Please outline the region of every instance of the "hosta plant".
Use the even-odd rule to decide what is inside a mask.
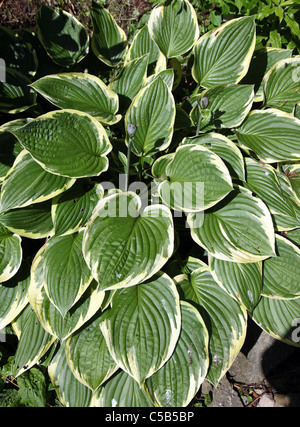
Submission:
[[[234,361],[244,342],[249,316],[269,334],[293,346],[299,346],[300,302],[300,139],[300,59],[289,50],[269,48],[256,49],[256,22],[252,16],[234,19],[200,36],[197,15],[188,0],[168,0],[153,8],[148,21],[130,41],[107,10],[94,1],[91,5],[92,35],[69,13],[43,6],[37,15],[37,34],[20,31],[16,34],[1,28],[6,44],[0,48],[6,65],[6,81],[1,85],[0,107],[4,117],[0,129],[1,159],[0,230],[0,329],[4,332],[11,324],[18,338],[17,350],[5,372],[18,380],[40,366],[46,369],[60,402],[66,406],[185,406],[191,403],[205,378],[216,386]],[[51,72],[45,72],[45,62],[51,65]]]

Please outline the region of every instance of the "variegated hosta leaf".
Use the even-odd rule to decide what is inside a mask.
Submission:
[[[161,151],[167,148],[171,142],[175,118],[175,102],[172,94],[166,83],[160,78],[158,78],[142,89],[132,103],[127,111],[125,118],[125,127],[127,131],[129,124],[134,124],[137,128],[133,141],[131,143],[131,149],[136,155],[141,156],[147,154],[152,154],[155,152]],[[126,142],[128,145],[130,139],[127,133]]]
[[[23,237],[26,237],[32,239],[39,239],[51,236],[54,232],[54,228],[51,215],[51,201],[47,200],[46,202],[36,204],[8,211],[0,214],[0,221],[11,231]]]
[[[191,49],[199,37],[199,29],[196,12],[188,0],[167,0],[164,4],[153,9],[148,22],[149,31],[152,38],[156,43],[164,55],[169,58],[182,55]]]
[[[15,377],[17,377],[37,363],[48,350],[56,339],[47,332],[46,332],[35,313],[29,306],[29,309],[25,311],[26,318],[23,326],[15,355],[14,364],[14,369],[13,373]]]
[[[83,328],[71,335],[66,341],[65,349],[68,364],[75,377],[85,385],[95,391],[117,371],[118,366],[110,354],[103,335],[99,327],[100,319],[98,315],[93,321]]]
[[[300,311],[300,298],[290,300],[265,297],[262,297],[258,305],[253,312],[253,318],[256,323],[269,334],[275,338],[288,344],[293,346],[300,347],[300,319],[299,315]]]
[[[174,229],[171,211],[164,205],[152,205],[147,207],[142,211],[141,199],[135,193],[129,192],[127,193],[119,193],[106,197],[100,201],[85,231],[83,242],[83,252],[87,263],[94,277],[98,282],[102,290],[115,289],[137,285],[157,273],[172,255],[174,246]]]
[[[208,108],[211,114],[209,121],[205,120],[201,121],[200,129],[205,132],[212,129],[229,128],[233,128],[239,126],[243,121],[251,109],[254,97],[254,92],[253,85],[234,85],[230,86],[221,85],[205,90],[196,98],[197,102],[190,114],[190,116],[194,123],[197,124],[201,113],[203,113],[198,104],[202,97],[207,97],[209,100]]]
[[[36,95],[33,90],[28,85],[32,82],[21,73],[15,70],[9,68],[5,68],[0,62],[0,74],[6,76],[5,81],[1,82],[0,95],[0,113],[6,113],[13,114],[22,112],[28,109],[34,105],[36,101]]]
[[[21,334],[24,329],[28,314],[32,312],[33,310],[30,304],[28,302],[27,305],[25,307],[15,319],[11,322],[11,326],[16,335],[18,339],[19,340],[20,340]]]
[[[244,342],[247,328],[247,313],[244,307],[237,301],[230,296],[214,279],[208,267],[201,267],[191,273],[190,278],[186,275],[181,275],[174,278],[186,301],[197,304],[199,311],[205,322],[210,334],[209,341],[209,350],[211,362],[206,378],[215,386],[231,366],[239,352]]]
[[[79,299],[92,281],[92,276],[82,254],[82,244],[84,229],[77,233],[70,235],[54,237],[49,240],[44,255],[44,275],[45,289],[50,300],[57,308],[64,317],[67,312]]]
[[[204,322],[197,309],[187,302],[181,301],[181,307],[182,323],[180,335],[174,351],[169,360],[159,370],[146,380],[145,388],[155,406],[170,407],[184,407],[188,405],[199,389],[206,376],[209,365],[209,360],[208,345],[209,335]]]
[[[153,407],[153,405],[147,396],[145,392],[133,378],[128,374],[121,370],[100,389],[101,391],[99,402],[99,407]]]
[[[8,122],[1,125],[0,128],[0,135],[7,134],[5,133],[10,133],[11,131],[16,130],[21,127],[33,120],[32,118],[21,118],[13,120],[12,120]],[[21,154],[20,153],[22,150],[20,144],[19,146],[20,148],[16,150],[17,154]]]
[[[23,253],[21,243],[21,239],[18,235],[14,234],[8,229],[0,222],[0,283],[5,282],[12,278],[16,274],[19,269],[21,265]]]
[[[129,106],[142,87],[147,75],[148,55],[145,55],[141,57],[134,59],[127,64],[122,70],[119,76],[109,84],[109,88],[117,93],[119,97],[120,101],[120,110],[124,110],[126,111]]]
[[[99,59],[109,66],[114,66],[123,59],[126,52],[127,44],[127,38],[125,33],[122,28],[119,27],[110,13],[101,5],[92,0],[92,5],[90,9],[93,26],[93,35],[91,41],[91,46],[94,53]]]
[[[153,163],[152,168],[152,174],[154,177],[155,182],[159,183],[163,180],[165,180],[167,176],[166,173],[166,168],[169,163],[173,160],[174,154],[175,153],[169,153],[162,156],[161,156]]]
[[[188,222],[191,229],[191,234],[196,243],[203,247],[214,257],[222,260],[245,263],[257,262],[276,255],[275,250],[275,238],[273,224],[270,212],[264,203],[259,199],[253,196],[250,191],[241,187],[238,187],[226,204],[203,213],[204,217],[199,219],[199,214],[195,213],[188,216]]]
[[[228,170],[221,158],[212,151],[200,145],[185,145],[178,148],[174,154],[172,160],[166,167],[166,172],[165,180],[158,186],[158,192],[164,203],[174,209],[187,212],[195,212],[210,208],[224,198],[232,189],[232,181]]]
[[[222,84],[228,85],[238,83],[247,73],[255,46],[255,26],[254,17],[243,17],[228,21],[224,24],[206,33],[199,39],[194,48],[194,62],[192,74],[197,83],[204,87],[208,88]]]
[[[150,36],[147,23],[136,33],[134,37],[125,59],[125,63],[141,57],[147,54],[148,56],[148,70],[150,75],[154,70],[158,72],[166,69],[166,59],[164,55],[163,55],[154,41]]]
[[[52,198],[65,191],[73,185],[76,180],[52,174],[44,170],[31,156],[26,150],[22,150],[16,159],[11,169],[10,169],[3,182],[1,190],[0,207],[0,211],[3,212],[14,208],[18,208],[28,206],[34,203],[39,203]]]
[[[286,232],[286,237],[291,241],[297,245],[299,248],[300,246],[300,228],[298,228],[298,229],[290,231],[287,234]]]
[[[86,224],[99,200],[103,197],[104,191],[100,183],[91,182],[87,179],[78,179],[71,189],[53,199],[52,204],[52,215],[54,226],[56,236],[60,235],[71,234],[77,231]]]
[[[285,174],[288,178],[291,185],[298,199],[300,200],[300,163],[295,163],[291,164],[283,165],[283,169]]]
[[[31,85],[34,89],[49,101],[55,105],[63,109],[75,109],[87,113],[96,118],[102,123],[112,125],[120,120],[121,116],[116,114],[119,108],[119,100],[117,94],[109,88],[97,77],[87,73],[62,73],[43,77],[35,82]]]
[[[196,137],[184,138],[182,142],[183,145],[188,144],[193,144],[202,145],[212,151],[220,157],[225,163],[228,168],[232,174],[237,176],[240,180],[245,181],[245,176],[244,159],[241,152],[237,146],[230,139],[225,136],[221,134],[215,133],[207,133]]]
[[[166,83],[170,90],[172,90],[174,82],[174,72],[172,68],[170,70],[170,68],[166,70],[163,70],[155,74],[151,75],[146,79],[145,83],[144,87],[145,86],[152,83],[152,82],[158,78],[160,78]],[[176,115],[177,113],[177,105],[176,107]]]
[[[28,289],[30,281],[30,270],[26,262],[24,261],[19,270],[9,281],[0,284],[0,330],[5,328],[9,324],[21,313],[28,303]]]
[[[87,387],[77,380],[70,369],[67,362],[65,353],[64,342],[61,346],[48,367],[48,371],[50,379],[56,391],[58,398],[64,407],[93,407],[93,398],[94,398],[92,390]]]
[[[263,91],[263,80],[264,76],[276,62],[281,61],[279,60],[290,58],[292,55],[292,49],[285,49],[270,47],[261,47],[254,50],[249,69],[246,75],[242,81],[243,84],[255,84],[255,93],[254,102],[262,102],[264,98]]]
[[[210,257],[210,266],[213,275],[222,285],[227,292],[233,297],[241,301],[248,311],[251,313],[259,301],[262,291],[262,266],[261,262],[255,263],[244,263],[223,261],[213,257]]]
[[[276,235],[276,248],[278,255],[277,257],[269,259],[264,262],[263,277],[263,295],[274,298],[285,299],[289,299],[298,298],[300,295],[300,285],[299,281],[300,273],[300,248],[287,239],[279,235]]]
[[[66,66],[74,65],[83,59],[87,54],[89,50],[89,38],[88,33],[84,26],[71,14],[59,8],[52,8],[42,4],[37,13],[36,19],[37,25],[38,37],[46,51],[53,61],[59,65]]]
[[[94,280],[79,300],[64,317],[60,313],[56,307],[52,304],[47,295],[45,290],[43,278],[43,266],[44,262],[43,257],[45,249],[45,244],[36,255],[32,265],[30,283],[28,294],[29,302],[36,313],[40,322],[46,331],[60,340],[64,340],[86,323],[99,309],[104,299],[104,292],[101,292],[97,283]]]
[[[60,110],[47,113],[37,118],[29,123],[25,126],[12,132],[17,137],[21,144],[44,169],[52,173],[73,178],[85,177],[99,175],[108,168],[108,160],[106,156],[112,148],[104,128],[96,119],[89,115],[75,110]]]
[[[207,264],[203,261],[197,258],[195,258],[191,256],[189,256],[186,261],[185,267],[187,268],[189,272],[192,272],[202,267],[207,267]]]
[[[300,199],[295,191],[291,185],[291,181],[286,175],[279,171],[276,171],[276,175],[280,186],[282,195],[287,199],[292,206],[294,211],[294,215],[289,217],[281,214],[273,214],[274,222],[276,225],[276,229],[279,231],[288,231],[300,227]]]
[[[245,186],[252,191],[266,203],[272,214],[275,214],[274,219],[277,229],[281,229],[280,222],[280,218],[286,219],[286,221],[290,221],[300,225],[300,205],[294,192],[288,181],[283,183],[275,169],[270,165],[261,163],[247,157],[245,160],[247,179]],[[286,179],[285,175],[282,179]]]
[[[273,65],[264,78],[264,105],[269,106],[274,106],[291,101],[295,103],[300,102],[300,79],[297,73],[300,66],[300,56],[295,57],[282,60]]]
[[[101,319],[100,326],[111,354],[118,365],[142,386],[144,380],[162,367],[172,354],[176,345],[179,336],[181,325],[181,317],[179,299],[175,284],[167,274],[161,274],[140,285],[118,290],[113,297],[110,310],[105,311]]]
[[[1,130],[2,126],[0,126],[0,148],[1,152],[0,167],[0,181],[2,182],[9,171],[13,165],[17,157],[22,150],[22,148],[17,139],[9,132],[5,130],[6,129]]]
[[[243,148],[252,150],[264,163],[272,163],[291,160],[292,161],[300,159],[300,143],[299,138],[300,124],[300,120],[289,114],[276,109],[269,109],[265,110],[253,110],[245,120],[241,126],[235,130],[239,143]]]

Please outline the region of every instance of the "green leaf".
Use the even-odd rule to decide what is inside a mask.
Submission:
[[[18,71],[4,67],[0,62],[0,74],[5,76],[5,80],[3,83],[1,80],[0,93],[0,113],[6,113],[13,114],[20,113],[26,110],[35,105],[36,99],[36,95],[30,87],[29,88],[30,81],[28,78]]]
[[[279,61],[273,66],[265,76],[263,81],[264,87],[264,106],[276,106],[281,103],[292,102],[296,103],[300,101],[300,76],[299,72],[300,66],[300,57],[294,57]]]
[[[54,226],[56,236],[70,234],[79,231],[79,229],[85,225],[90,218],[94,209],[99,201],[103,196],[104,191],[101,185],[94,182],[90,182],[89,179],[78,179],[72,188],[53,199],[52,204],[52,215]]]
[[[162,70],[166,69],[166,59],[164,55],[163,55],[154,41],[150,36],[147,23],[136,33],[134,37],[125,59],[125,64],[133,60],[141,57],[147,54],[148,56],[148,71],[150,75],[154,71],[157,73]]]
[[[14,234],[9,230],[0,222],[0,283],[5,282],[12,278],[16,274],[19,269],[21,265],[23,253],[21,243],[21,239],[18,235]]]
[[[272,219],[269,211],[264,203],[258,198],[254,197],[250,191],[239,186],[230,196],[226,204],[221,204],[207,212],[204,212],[204,218],[199,218],[199,214],[189,214],[187,221],[191,229],[191,234],[194,241],[207,250],[214,257],[221,260],[245,263],[257,262],[275,255],[275,238]]]
[[[263,288],[263,294],[264,296],[282,299],[291,299],[298,298],[300,295],[299,283],[300,267],[300,250],[297,246],[287,239],[279,235],[276,235],[276,249],[279,256],[264,261]]]
[[[268,45],[273,47],[276,48],[281,48],[282,46],[282,42],[280,33],[277,30],[273,29],[275,30],[271,30],[270,33],[269,41]]]
[[[194,62],[192,70],[193,77],[197,83],[204,87],[208,88],[222,84],[228,85],[238,83],[247,73],[255,46],[255,26],[254,17],[243,17],[235,19],[229,21],[219,27],[208,32],[199,39],[194,48]]]
[[[99,402],[100,407],[146,407],[153,407],[152,403],[147,396],[145,392],[132,377],[125,372],[121,370],[112,378],[101,388],[101,392]]]
[[[211,114],[208,122],[206,121],[201,122],[200,129],[205,132],[212,129],[229,128],[233,128],[239,126],[247,116],[251,109],[254,97],[254,90],[252,85],[233,85],[228,87],[223,85],[220,85],[204,91],[196,97],[197,102],[190,114],[190,116],[194,123],[197,124],[199,119],[199,115],[207,110],[199,109],[199,102],[202,97],[205,97],[209,99],[209,105],[208,107]]]
[[[289,345],[300,347],[299,328],[300,298],[291,300],[262,297],[258,305],[253,313],[253,318],[256,323],[269,334],[275,338]]]
[[[287,234],[286,232],[286,237],[291,241],[299,247],[300,247],[300,228],[298,228],[298,229],[290,231]]]
[[[95,55],[108,66],[114,66],[122,60],[126,52],[127,44],[127,38],[125,33],[118,25],[110,13],[100,4],[93,1],[90,9],[93,26],[93,35],[91,41],[91,46]]]
[[[166,83],[160,78],[158,78],[142,89],[138,94],[127,111],[125,118],[125,129],[127,130],[129,124],[134,124],[137,128],[134,138],[131,144],[131,149],[136,155],[140,156],[165,150],[170,145],[173,134],[173,130],[175,119],[175,102],[172,94]],[[129,137],[127,133],[126,142],[128,146],[129,141]]]
[[[48,372],[52,383],[59,399],[62,404],[67,407],[93,407],[93,392],[76,379],[69,367],[66,358],[64,343],[62,343],[61,346],[48,367]]]
[[[263,164],[252,159],[246,158],[245,160],[247,179],[245,186],[251,190],[266,203],[271,213],[278,214],[274,217],[278,219],[278,215],[293,219],[294,220],[300,220],[300,205],[297,201],[292,189],[289,184],[289,192],[285,191],[282,180],[279,180],[279,177],[275,170],[271,165]],[[276,226],[277,222],[275,218]]]
[[[111,146],[106,133],[103,127],[96,119],[89,115],[75,110],[61,110],[47,113],[37,118],[21,128],[12,132],[18,139],[22,145],[32,156],[46,171],[59,175],[75,178],[99,175],[108,168],[108,160],[106,156],[111,150]]]
[[[0,211],[4,212],[11,209],[29,206],[35,203],[40,203],[54,197],[59,194],[64,192],[74,184],[76,180],[52,174],[44,170],[31,156],[26,150],[22,150],[16,159],[11,169],[10,169],[3,182],[1,190],[0,207]]]
[[[288,177],[290,183],[298,199],[300,200],[300,163],[292,164],[284,165],[284,172]]]
[[[173,160],[174,154],[175,153],[169,153],[162,156],[161,156],[153,163],[152,168],[152,174],[154,177],[156,182],[159,183],[163,180],[165,180],[167,176],[166,173],[166,168],[169,163]]]
[[[53,61],[57,64],[65,67],[73,65],[81,61],[87,54],[89,50],[89,38],[87,30],[83,26],[73,15],[58,8],[52,8],[42,4],[37,13],[36,18],[38,37],[46,51]]]
[[[92,281],[92,277],[83,257],[82,250],[82,242],[84,230],[82,230],[77,233],[70,235],[54,237],[48,241],[44,256],[44,275],[45,287],[47,294],[51,301],[57,308],[64,317],[68,310],[76,303]]]
[[[285,14],[284,17],[284,19],[286,23],[290,29],[292,33],[293,34],[297,37],[299,38],[300,34],[300,29],[299,24],[296,20],[289,17],[288,14]]]
[[[30,308],[27,314],[24,326],[22,329],[20,338],[15,355],[14,366],[14,376],[17,377],[22,374],[36,364],[49,349],[55,340],[55,337],[51,336],[43,327],[39,321],[34,311]]]
[[[33,367],[31,370],[24,373],[18,378],[19,393],[23,403],[32,407],[46,407],[48,394],[48,385],[44,374],[38,367]]]
[[[165,274],[161,274],[140,285],[119,290],[114,294],[111,304],[111,308],[102,315],[100,326],[111,354],[118,365],[142,386],[144,380],[162,367],[172,354],[179,336],[181,324],[181,318],[179,298],[174,282]]]
[[[289,58],[292,56],[292,49],[283,49],[267,47],[260,47],[262,48],[257,48],[254,52],[247,75],[246,75],[242,81],[243,84],[255,84],[255,93],[254,102],[263,102],[263,80],[264,76],[270,69],[275,63],[281,60]]]
[[[145,86],[151,83],[155,80],[159,78],[160,78],[166,83],[170,90],[172,90],[174,82],[174,73],[173,68],[170,68],[166,70],[163,70],[157,73],[150,76],[146,79]],[[177,105],[176,107],[176,115],[177,113]]]
[[[293,188],[289,179],[287,176],[279,171],[276,171],[276,175],[281,189],[281,193],[290,206],[292,207],[293,211],[293,215],[289,216],[278,213],[273,214],[274,222],[276,227],[276,231],[286,231],[294,229],[300,226],[300,200]]]
[[[193,144],[202,145],[219,156],[224,162],[229,170],[231,175],[237,176],[240,180],[245,181],[245,174],[244,159],[241,152],[235,143],[225,136],[221,134],[215,133],[207,133],[196,137],[184,138],[182,142],[183,145],[188,144]]]
[[[118,370],[118,366],[110,354],[103,335],[99,327],[100,319],[98,315],[94,321],[70,336],[66,341],[66,346],[65,346],[68,365],[76,378],[85,385],[95,391],[105,382]]]
[[[252,312],[260,299],[262,290],[262,263],[247,263],[247,264],[224,261],[210,256],[210,266],[213,275],[222,285],[227,292],[234,298],[235,298],[241,302],[249,312]]]
[[[63,317],[56,307],[52,304],[47,295],[45,289],[43,277],[44,259],[45,244],[37,254],[32,264],[30,286],[29,285],[28,297],[31,305],[38,317],[40,322],[46,331],[60,340],[64,340],[77,330],[97,312],[104,299],[104,292],[99,290],[99,286],[94,280],[76,304]]]
[[[164,203],[174,209],[186,212],[195,212],[209,208],[217,203],[225,197],[232,189],[232,181],[228,170],[220,157],[205,147],[198,145],[186,145],[178,148],[174,154],[172,160],[166,167],[166,179],[158,186],[158,192]]]
[[[23,237],[34,239],[39,239],[51,236],[54,232],[54,229],[51,214],[51,201],[46,201],[46,202],[35,204],[22,208],[10,210],[0,214],[0,221],[11,231]]]
[[[30,270],[28,266],[24,260],[22,264],[18,271],[11,279],[4,283],[0,284],[0,298],[1,302],[0,307],[0,330],[5,328],[9,324],[21,313],[28,303],[28,289],[30,281]]]
[[[134,59],[127,64],[122,70],[118,77],[109,84],[109,88],[117,93],[120,99],[121,109],[126,111],[129,106],[142,87],[147,75],[148,55],[141,56],[143,57]]]
[[[148,22],[149,31],[152,38],[166,57],[169,58],[182,55],[191,49],[199,37],[199,29],[197,20],[197,16],[193,7],[187,0],[167,0],[164,4],[153,9]]]
[[[245,340],[247,325],[247,314],[245,308],[225,291],[220,286],[213,277],[208,267],[201,267],[191,273],[190,278],[186,275],[176,276],[174,279],[178,286],[179,292],[184,295],[184,299],[196,306],[204,320],[209,332],[209,351],[211,363],[206,377],[215,387],[228,370],[238,354]]]
[[[94,117],[102,123],[111,125],[117,123],[122,117],[116,114],[119,108],[119,102],[118,95],[106,85],[97,77],[87,73],[64,73],[60,74],[56,74],[43,77],[35,82],[30,86],[52,103],[57,106],[63,109],[75,109],[89,114]]]
[[[166,364],[145,381],[146,390],[155,404],[155,406],[170,407],[184,407],[188,405],[199,389],[200,386],[204,380],[208,370],[209,364],[208,344],[209,338],[208,332],[204,322],[197,309],[187,302],[182,301],[181,305],[182,325],[179,338],[174,351],[172,355]]]
[[[94,278],[98,281],[102,290],[115,289],[136,285],[149,278],[161,269],[173,253],[174,243],[174,231],[171,213],[166,206],[158,205],[147,206],[142,212],[142,203],[140,197],[131,192],[126,193],[119,193],[106,197],[100,201],[85,231],[83,242],[83,252],[87,263],[90,268]]]
[[[274,163],[279,161],[300,160],[300,143],[299,138],[300,124],[300,120],[287,113],[282,112],[276,109],[268,109],[266,110],[253,110],[240,127],[235,130],[239,142],[242,148],[249,149],[255,153],[264,163]]]
[[[1,152],[0,161],[0,181],[4,181],[3,180],[12,166],[15,160],[18,155],[22,150],[21,146],[15,137],[9,132],[1,131],[2,125],[0,128],[0,148]]]

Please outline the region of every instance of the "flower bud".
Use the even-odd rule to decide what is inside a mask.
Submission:
[[[129,124],[127,130],[127,132],[129,136],[133,136],[136,132],[137,128],[136,125],[132,124]]]
[[[201,109],[205,109],[208,106],[209,102],[208,98],[204,96],[205,97],[202,97],[200,101],[200,105]]]

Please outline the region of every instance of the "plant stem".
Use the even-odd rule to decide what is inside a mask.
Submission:
[[[201,120],[202,119],[201,115],[201,111],[200,109],[200,113],[197,125],[196,134],[196,136],[198,136],[200,132]]]
[[[126,171],[126,179],[125,190],[127,193],[129,185],[129,180],[130,162],[130,158],[131,146],[132,138],[129,138],[127,153]]]

